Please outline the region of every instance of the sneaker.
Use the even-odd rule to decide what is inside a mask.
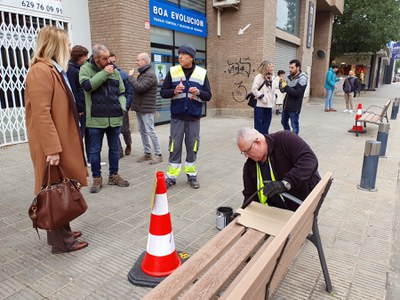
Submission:
[[[176,184],[176,180],[168,177],[166,177],[166,187],[167,189],[172,186]]]
[[[353,110],[351,110],[347,111],[351,114],[353,113]]]
[[[125,187],[129,186],[129,182],[123,179],[119,174],[117,174],[109,176],[108,183],[110,185],[116,185],[120,187]]]
[[[152,160],[152,155],[149,153],[145,153],[143,156],[139,157],[136,161],[140,163],[145,161],[149,161]]]
[[[334,112],[336,112],[336,109],[332,108],[330,108],[329,111]]]
[[[198,183],[197,178],[198,177],[194,176],[187,175],[188,179],[188,182],[193,189],[198,189],[200,186],[199,181]]]
[[[155,155],[155,157],[151,160],[149,164],[153,165],[156,164],[161,163],[163,160],[161,153],[160,155]]]
[[[90,189],[90,193],[97,193],[101,190],[102,186],[102,177],[94,177],[93,180],[93,184],[91,188]]]
[[[346,109],[342,112],[345,113],[350,112],[348,111],[350,110]]]

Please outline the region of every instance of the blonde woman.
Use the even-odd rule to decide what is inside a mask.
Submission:
[[[82,142],[80,136],[77,111],[66,73],[70,52],[68,36],[64,30],[49,26],[41,29],[38,36],[36,50],[32,58],[30,68],[26,80],[25,98],[26,104],[26,122],[29,139],[29,147],[34,169],[35,183],[34,193],[38,195],[44,176],[47,161],[52,165],[62,165],[66,177],[77,179],[82,185],[87,186],[87,173],[82,148]],[[52,253],[60,253],[78,250],[86,247],[89,243],[77,241],[77,238],[81,235],[80,231],[71,231],[69,223],[61,227],[47,232],[47,239],[52,248]],[[58,180],[58,174],[51,174],[53,180]]]
[[[259,68],[258,67],[259,74],[257,74],[253,82],[252,87],[252,92],[257,100],[256,106],[254,108],[254,128],[258,131],[263,134],[268,134],[272,116],[272,109],[275,104],[275,87],[273,83],[273,69],[274,65],[270,61],[266,60],[267,61],[262,62]]]

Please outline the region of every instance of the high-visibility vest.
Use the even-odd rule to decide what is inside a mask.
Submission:
[[[171,114],[177,114],[188,113],[195,116],[200,116],[202,111],[202,100],[196,95],[189,93],[189,87],[195,87],[202,91],[204,84],[207,72],[204,68],[197,66],[196,65],[188,81],[186,78],[182,66],[178,65],[170,68],[170,72],[172,81],[172,87],[175,88],[181,81],[185,88],[184,92],[173,96],[171,103]]]
[[[261,204],[268,206],[267,200],[268,200],[264,193],[263,194],[264,183],[260,166],[258,162],[256,162],[257,178],[257,184],[258,196]],[[269,157],[268,159],[268,163],[270,171],[271,180],[274,181],[276,181],[274,173],[272,167],[271,162]],[[282,198],[281,194],[280,197]]]

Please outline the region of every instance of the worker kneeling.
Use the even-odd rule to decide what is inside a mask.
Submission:
[[[243,208],[250,204],[253,199],[265,205],[288,209],[295,211],[299,205],[291,201],[285,201],[281,193],[287,192],[303,201],[317,184],[321,178],[318,172],[318,161],[316,156],[307,143],[297,135],[288,130],[280,131],[275,133],[264,135],[252,128],[242,128],[237,133],[237,145],[242,154],[247,158],[243,170],[243,182],[244,186],[243,193],[244,197]]]

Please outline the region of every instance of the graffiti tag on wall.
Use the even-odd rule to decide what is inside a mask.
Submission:
[[[251,74],[255,72],[255,69],[252,68],[252,65],[249,57],[245,58],[241,57],[237,59],[227,59],[227,67],[224,73],[228,74],[235,78],[240,77],[244,77],[244,79],[249,78]],[[243,84],[244,80],[237,80],[232,84],[234,85],[233,89],[232,94],[233,99],[237,102],[241,102],[245,101],[245,98],[248,93],[246,86]]]

